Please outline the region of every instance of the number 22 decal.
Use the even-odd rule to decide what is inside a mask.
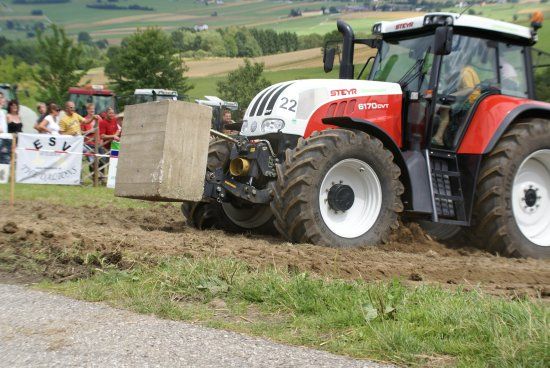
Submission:
[[[291,99],[291,100],[285,97],[281,98],[281,99],[283,102],[279,107],[287,110],[292,112],[296,112],[295,108],[297,104],[296,100]],[[290,106],[286,106],[289,104],[290,104]]]

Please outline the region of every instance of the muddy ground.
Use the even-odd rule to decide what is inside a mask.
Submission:
[[[437,283],[450,288],[461,286],[467,289],[478,288],[492,294],[511,296],[542,296],[547,301],[550,297],[550,260],[516,259],[503,258],[466,246],[456,248],[436,242],[426,236],[416,224],[403,225],[392,237],[391,241],[381,246],[356,249],[340,249],[301,244],[291,244],[280,239],[249,234],[241,235],[228,234],[220,231],[199,231],[187,226],[177,207],[170,205],[162,205],[147,209],[110,209],[88,206],[76,208],[37,202],[21,202],[10,210],[5,202],[0,202],[0,270],[14,277],[37,276],[58,280],[65,280],[83,277],[106,265],[115,265],[120,268],[132,268],[138,262],[154,262],[164,255],[176,255],[190,257],[232,257],[245,261],[253,267],[272,267],[293,272],[308,272],[323,276],[349,279],[386,280],[396,276],[410,283]]]

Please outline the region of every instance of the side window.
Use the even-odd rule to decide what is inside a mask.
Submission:
[[[527,87],[525,61],[524,55],[525,49],[521,46],[499,43],[499,60],[501,84],[501,88],[502,94],[520,97],[528,97]]]
[[[490,41],[482,39],[469,37],[456,34],[453,38],[453,49],[451,54],[444,57],[441,73],[439,90],[441,94],[449,95],[454,94],[462,95],[466,94],[470,95],[472,104],[479,95],[492,87],[497,87],[496,45]]]

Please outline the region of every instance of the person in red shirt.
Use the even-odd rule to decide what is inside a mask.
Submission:
[[[101,145],[110,151],[111,141],[119,141],[120,137],[120,132],[121,130],[118,124],[116,115],[113,108],[109,107],[106,111],[106,115],[105,119],[99,119],[99,130],[100,138],[103,144]]]
[[[101,117],[95,113],[95,107],[93,103],[88,103],[86,106],[87,114],[84,119],[81,123],[81,130],[84,137],[84,144],[90,147],[95,147],[94,133],[95,129],[94,128],[98,127]]]
[[[95,114],[95,105],[89,102],[86,106],[87,114],[81,124],[81,130],[84,137],[84,153],[94,153],[96,144],[95,133],[96,129],[99,129],[99,122],[101,119],[100,115]],[[108,159],[102,156],[99,160],[100,173],[99,174],[100,180],[104,180],[105,174],[105,167],[108,163]],[[95,157],[91,156],[87,156],[86,158],[89,164],[90,173],[93,173]],[[104,154],[106,152],[101,145],[101,139],[99,139],[98,148],[98,154]]]

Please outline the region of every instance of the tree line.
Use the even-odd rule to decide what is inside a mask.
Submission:
[[[200,58],[210,56],[225,57],[254,57],[287,52],[310,48],[321,47],[323,43],[323,36],[316,34],[299,36],[294,32],[277,32],[273,30],[241,27],[230,27],[221,29],[202,31],[198,32],[189,28],[184,28],[174,31],[170,35],[174,47],[186,57]]]

